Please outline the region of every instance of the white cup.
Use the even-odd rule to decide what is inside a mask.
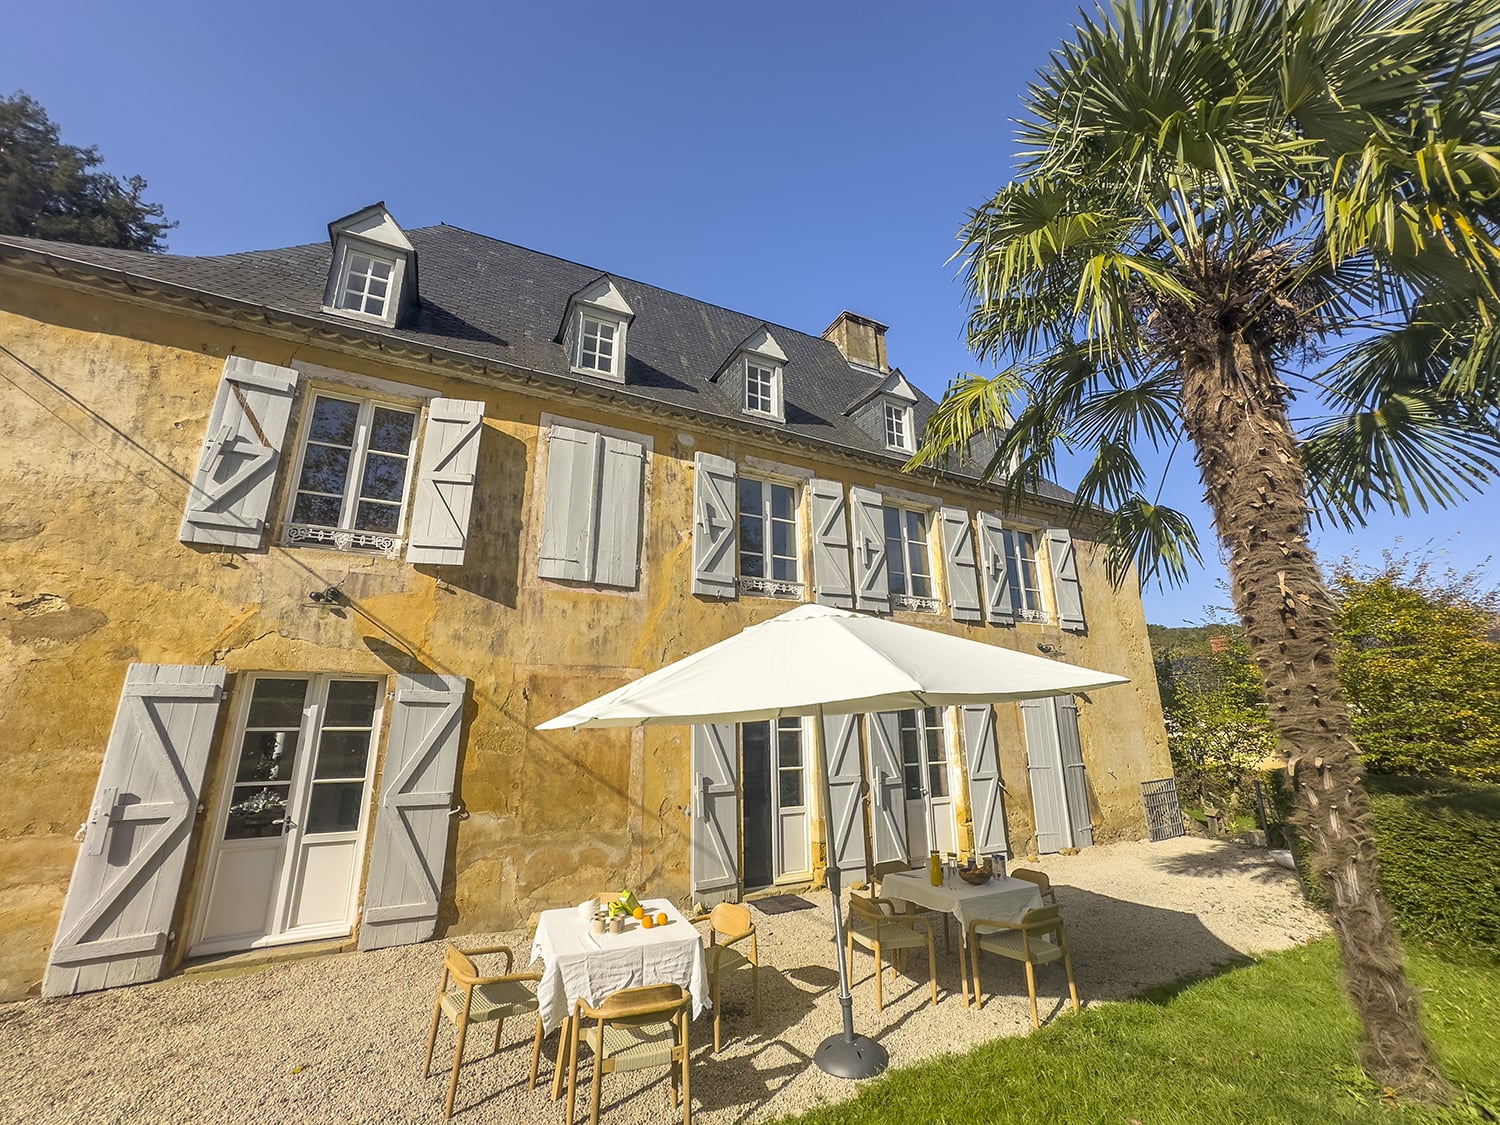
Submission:
[[[577,908],[580,918],[586,923],[592,919],[598,905],[597,900],[591,900],[580,903]]]

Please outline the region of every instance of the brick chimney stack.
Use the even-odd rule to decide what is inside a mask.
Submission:
[[[883,372],[889,372],[885,338],[887,326],[870,319],[845,310],[836,319],[822,334],[823,338],[835,344],[848,361]]]

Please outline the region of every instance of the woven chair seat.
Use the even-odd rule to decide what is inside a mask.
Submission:
[[[1013,931],[996,931],[977,934],[977,942],[980,948],[1010,958],[1023,961],[1027,959],[1022,933]],[[1032,962],[1046,965],[1062,957],[1062,948],[1049,936],[1033,936],[1030,947]]]
[[[659,1022],[637,1025],[627,1023],[609,1023],[605,1024],[603,1044],[605,1057],[610,1059],[615,1071],[625,1071],[671,1064],[675,1037],[672,1025]],[[592,1032],[587,1032],[581,1041],[592,1050],[594,1041]]]
[[[928,940],[927,935],[907,926],[896,924],[879,926],[879,943],[883,949],[926,948]],[[876,940],[876,933],[873,927],[854,926],[849,932],[855,941],[868,947],[873,946]]]
[[[474,987],[468,1017],[470,1022],[485,1022],[536,1013],[538,1000],[533,992],[518,982],[502,982]],[[464,1004],[463,990],[450,990],[443,995],[441,1002],[445,1014],[456,1022]]]

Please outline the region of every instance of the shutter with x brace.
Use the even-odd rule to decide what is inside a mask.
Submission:
[[[147,981],[160,976],[225,679],[222,667],[131,664],[125,683],[43,983],[43,995],[58,996]]]
[[[467,679],[454,675],[398,675],[359,937],[360,950],[415,943],[431,938],[436,925],[450,826]]]
[[[200,458],[192,481],[179,537],[182,542],[254,549],[261,545],[298,376],[295,370],[233,355],[227,357]]]

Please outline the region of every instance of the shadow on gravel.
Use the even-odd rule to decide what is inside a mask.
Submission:
[[[1265,849],[1243,845],[1225,844],[1208,851],[1191,854],[1165,855],[1152,861],[1153,867],[1167,874],[1186,877],[1213,878],[1229,875],[1246,876],[1263,883],[1272,883],[1295,877],[1292,873],[1276,865]]]

